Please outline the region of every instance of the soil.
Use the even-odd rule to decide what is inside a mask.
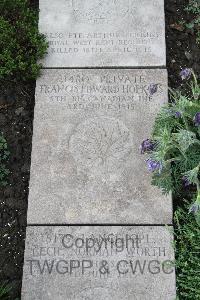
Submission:
[[[0,129],[7,140],[11,154],[8,166],[11,172],[9,176],[9,184],[5,187],[0,189],[0,282],[6,280],[12,285],[12,290],[10,293],[10,299],[20,298],[24,249],[28,192],[30,166],[31,158],[32,129],[34,102],[35,81],[24,84],[19,83],[19,86],[6,89],[4,85],[0,92]],[[169,74],[169,84],[171,88],[176,88],[182,85],[179,74],[181,69],[185,67],[193,68],[196,73],[200,74],[200,49],[195,42],[195,36],[189,31],[177,26],[179,20],[191,20],[191,17],[184,10],[189,0],[166,0],[166,26],[167,48],[167,66]],[[37,8],[38,3],[36,0],[30,2]]]
[[[169,77],[169,86],[172,88],[176,88],[181,86],[182,82],[179,74],[182,68],[187,67],[192,68],[196,74],[200,75],[200,45],[196,45],[196,38],[193,32],[189,30],[185,30],[184,27],[179,25],[179,22],[184,21],[188,23],[192,20],[192,15],[188,14],[185,9],[189,2],[188,0],[165,0],[166,27],[167,58],[167,66]]]

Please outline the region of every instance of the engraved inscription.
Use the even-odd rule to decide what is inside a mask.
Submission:
[[[123,18],[129,10],[129,0],[93,0],[92,2],[80,0],[72,0],[73,10],[75,17],[78,22],[92,24],[90,23],[96,24],[100,23],[101,24],[108,23],[118,18]]]
[[[141,31],[140,29],[136,29],[135,32],[124,32],[121,30],[118,32],[102,32],[100,31],[95,33],[83,32],[53,32],[45,33],[49,41],[49,52],[52,54],[85,54],[121,54],[125,53],[134,55],[135,59],[142,54],[152,54],[152,46],[157,43],[161,36],[161,31]]]
[[[87,168],[91,169],[96,168],[101,168],[103,172],[107,172],[111,171],[124,162],[124,161],[132,150],[133,141],[130,132],[122,122],[113,118],[107,118],[103,117],[99,118],[90,119],[81,124],[77,127],[75,132],[72,136],[70,140],[70,150],[78,165],[82,165]]]
[[[24,295],[28,294],[28,297],[22,299],[47,299],[47,295],[52,299],[85,300],[118,300],[122,299],[127,300],[144,300],[175,299],[175,273],[173,261],[174,257],[172,243],[172,236],[165,227],[137,226],[48,226],[38,227],[28,227],[27,232],[23,286],[22,290]],[[166,298],[166,294],[171,296]]]
[[[46,220],[50,223],[55,223],[60,221],[64,223],[118,223],[135,222],[140,223],[142,218],[146,222],[168,220],[168,208],[171,202],[158,191],[150,185],[150,178],[145,168],[144,158],[140,154],[139,148],[142,140],[148,137],[154,118],[161,106],[167,99],[167,92],[166,71],[162,70],[90,69],[56,70],[43,70],[43,76],[37,81],[36,99],[35,130],[33,154],[33,166],[31,188],[29,196],[29,207],[32,207],[32,211],[38,210],[39,218],[29,210],[33,223]],[[152,96],[149,91],[149,84],[157,84],[157,91]],[[159,213],[154,209],[158,207]],[[39,179],[38,173],[42,174]]]
[[[44,245],[33,245],[30,250],[32,259],[27,261],[30,275],[38,275],[55,273],[72,277],[85,277],[106,279],[114,277],[123,278],[138,276],[147,273],[155,275],[161,273],[168,275],[174,272],[174,265],[169,263],[171,249],[166,248],[165,243],[158,243],[152,233],[138,231],[127,233],[116,233],[112,232],[106,233],[85,233],[77,234],[62,231],[56,234],[50,232],[43,235],[43,241]],[[88,290],[88,297],[92,291]],[[98,286],[96,292],[101,287]],[[92,292],[95,292],[95,287]],[[79,295],[81,296],[82,292]]]
[[[58,76],[56,84],[44,84],[40,85],[39,90],[41,94],[46,95],[51,103],[56,103],[64,105],[69,110],[92,110],[97,111],[101,110],[108,111],[116,110],[114,111],[125,110],[134,111],[137,104],[143,102],[147,104],[153,102],[153,96],[149,94],[148,85],[144,76],[131,76],[122,75],[114,76],[106,74],[99,77],[98,81],[94,82],[94,77],[86,76],[81,73],[75,76],[70,76],[66,73],[62,76]],[[161,94],[163,91],[162,83],[156,82],[158,89],[157,94]]]
[[[37,235],[37,242],[31,234],[27,236],[31,240],[28,246],[28,256],[26,251],[25,261],[26,271],[31,283],[37,278],[37,280],[44,279],[68,282],[69,286],[65,295],[69,299],[84,300],[123,299],[128,300],[130,299],[139,300],[143,299],[141,291],[137,286],[141,280],[147,278],[146,287],[150,290],[159,284],[159,279],[169,282],[173,277],[174,270],[172,246],[170,246],[171,237],[169,233],[161,228],[155,230],[138,228],[140,229],[117,229],[110,230],[98,227],[90,227],[90,230],[80,227],[66,229],[57,227],[56,230],[50,227]],[[133,281],[138,284],[133,285]],[[72,287],[70,283],[74,283]]]
[[[40,23],[41,32],[45,34],[49,42],[48,55],[45,61],[47,66],[68,67],[119,66],[160,66],[165,64],[164,15],[164,0],[152,1],[154,0],[89,0],[85,1],[81,0],[59,0],[63,6],[60,9],[54,5],[41,4],[41,9],[40,13],[42,17]],[[55,21],[52,26],[47,26],[48,21],[47,16]]]

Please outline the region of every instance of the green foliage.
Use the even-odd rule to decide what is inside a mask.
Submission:
[[[6,180],[9,173],[9,171],[6,167],[6,163],[8,159],[10,152],[9,154],[7,143],[4,137],[0,133],[0,186],[4,186],[8,183],[7,182]]]
[[[177,295],[179,300],[200,300],[200,261],[199,257],[200,241],[200,225],[196,224],[194,219],[187,211],[187,207],[179,208],[175,213],[175,249],[176,261],[177,291]]]
[[[194,16],[193,20],[189,23],[186,23],[185,26],[189,29],[194,30],[197,36],[196,41],[197,39],[197,43],[200,43],[200,1],[198,0],[190,0],[188,5],[186,9],[186,11],[187,11],[193,14]]]
[[[46,52],[47,46],[44,35],[40,34],[38,30],[38,13],[32,9],[29,8],[28,4],[28,0],[1,0],[0,3],[0,80],[7,80],[11,81],[16,80],[25,80],[34,79],[38,76],[41,66],[37,61],[37,60],[42,58]]]
[[[14,298],[11,296],[10,295],[11,290],[12,292],[12,287],[10,283],[6,282],[2,282],[4,283],[0,283],[0,300],[21,300],[18,298]]]
[[[11,292],[11,287],[6,283],[2,283],[0,286],[0,299],[2,300],[6,300],[10,299],[9,294],[10,290]]]
[[[200,216],[200,85],[195,76],[193,75],[194,79],[190,85],[188,85],[189,89],[188,95],[183,95],[181,91],[171,91],[172,102],[163,107],[157,116],[152,134],[151,141],[155,145],[151,152],[148,151],[150,161],[158,162],[162,166],[161,169],[153,169],[152,183],[162,189],[164,193],[172,192],[177,195],[183,194],[186,190],[192,199],[194,193],[196,200],[190,211]],[[198,120],[195,119],[198,114]]]

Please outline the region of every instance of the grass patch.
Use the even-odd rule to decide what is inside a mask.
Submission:
[[[200,225],[195,221],[194,216],[188,213],[188,209],[187,205],[183,208],[178,208],[175,214],[175,239],[176,237],[175,246],[176,265],[177,279],[177,300],[200,300]]]

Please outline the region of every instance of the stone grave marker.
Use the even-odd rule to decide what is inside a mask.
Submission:
[[[174,257],[173,250],[171,243],[173,239],[168,229],[160,226],[87,226],[30,226],[27,230],[26,248],[24,266],[24,281],[22,289],[22,300],[96,300],[161,300],[175,300],[175,274],[173,264]]]
[[[142,141],[149,137],[155,117],[161,106],[167,102],[167,75],[166,70],[79,70],[55,70],[43,70],[42,76],[37,80],[33,143],[28,215],[28,224],[106,224],[167,224],[171,223],[172,212],[171,197],[163,195],[159,189],[151,185],[151,175],[146,166],[145,156],[140,154],[139,148]],[[157,84],[157,92],[151,96],[148,88],[151,83]]]
[[[160,224],[172,224],[172,196],[164,196],[159,189],[151,185],[151,175],[146,167],[145,156],[140,154],[139,148],[142,141],[150,136],[155,117],[163,104],[168,102],[167,70],[158,67],[164,67],[166,63],[164,0],[39,0],[40,12],[39,25],[40,31],[46,35],[49,42],[48,54],[42,62],[45,68],[37,81],[30,186],[28,209],[28,219],[22,291],[22,300],[174,300],[176,296],[175,284],[173,240],[172,230]],[[152,83],[157,86],[155,93],[151,93],[149,87]]]
[[[49,51],[47,56],[43,62],[45,67],[59,67],[63,68],[68,67],[113,67],[156,66],[165,66],[166,62],[165,31],[164,6],[164,0],[55,0],[40,0],[40,14],[39,25],[40,31],[46,35],[49,42]]]

